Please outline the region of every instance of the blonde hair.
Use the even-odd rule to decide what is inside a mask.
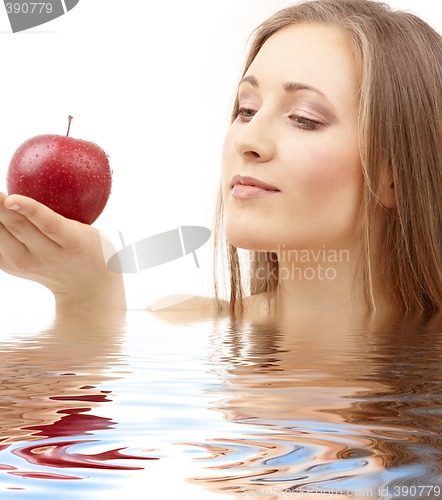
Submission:
[[[373,293],[373,268],[382,280],[383,292],[391,306],[405,311],[436,310],[442,307],[442,37],[424,21],[412,14],[393,10],[386,4],[370,0],[311,0],[280,11],[256,28],[244,69],[244,74],[267,39],[282,28],[299,23],[319,23],[337,27],[348,35],[360,75],[360,107],[359,114],[360,152],[365,185],[361,208],[361,235],[364,250],[360,260],[360,266],[368,309],[376,309],[376,302]],[[223,235],[223,203],[221,189],[217,201],[215,227],[215,252],[224,246],[227,256],[230,278],[230,309],[232,313],[242,311],[244,295],[241,267],[237,249],[226,241]],[[250,281],[248,294],[267,292],[271,295],[278,289],[277,268],[277,259],[264,252],[249,252]],[[382,206],[377,193],[382,178],[387,173],[393,180],[396,205],[393,209]],[[266,279],[256,279],[255,268],[266,266],[268,273]],[[236,115],[238,104],[236,100],[232,116]],[[219,286],[214,290],[218,298]]]

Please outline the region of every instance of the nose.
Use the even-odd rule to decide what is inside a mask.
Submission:
[[[265,119],[264,115],[257,112],[250,121],[242,124],[236,134],[234,141],[234,147],[236,151],[244,160],[262,163],[269,161],[275,153],[275,143],[272,138],[271,129],[269,121]]]

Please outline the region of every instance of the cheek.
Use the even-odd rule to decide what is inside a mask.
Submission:
[[[302,150],[298,149],[291,154],[291,158],[296,158],[296,162],[291,161],[293,166],[288,188],[295,190],[303,199],[303,203],[307,202],[306,197],[310,200],[313,206],[319,207],[331,203],[342,202],[345,198],[360,198],[362,192],[363,176],[357,147],[339,148],[338,150],[332,140],[326,143],[321,145],[304,143]]]

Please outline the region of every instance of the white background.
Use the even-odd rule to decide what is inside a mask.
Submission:
[[[235,87],[240,74],[249,34],[256,25],[277,10],[294,2],[285,0],[187,0],[150,1],[142,0],[82,0],[66,15],[29,31],[12,34],[4,7],[0,5],[1,110],[0,119],[0,190],[5,191],[7,166],[14,151],[26,138],[45,133],[65,134],[68,114],[74,115],[70,136],[97,142],[109,154],[114,174],[114,182],[110,201],[95,225],[119,244],[118,232],[122,231],[127,244],[181,225],[204,225],[210,227],[219,172],[222,143],[227,126]],[[198,252],[201,268],[196,268],[191,255],[170,263],[125,278],[129,307],[139,308],[164,295],[176,293],[211,294],[211,245],[206,245]],[[32,319],[34,314],[44,311],[53,312],[53,295],[40,285],[0,273],[1,314],[8,312]],[[390,6],[413,11],[442,32],[442,15],[438,0],[391,0]]]

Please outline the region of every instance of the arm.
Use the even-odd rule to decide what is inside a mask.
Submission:
[[[16,195],[6,196],[0,192],[0,268],[8,273],[38,282],[49,288],[55,295],[57,312],[80,312],[124,310],[125,304],[123,280],[121,273],[113,273],[107,269],[102,247],[102,235],[93,227],[65,218],[32,199],[24,196]]]

